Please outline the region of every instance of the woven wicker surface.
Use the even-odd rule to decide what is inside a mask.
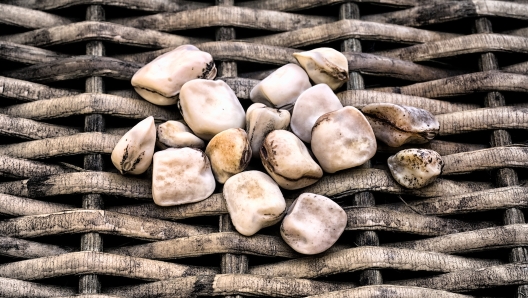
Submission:
[[[524,215],[527,207],[528,117],[528,1],[324,0],[201,1],[161,0],[4,0],[0,5],[0,140],[0,284],[0,297],[144,297],[247,296],[280,297],[528,297],[528,229]],[[291,53],[323,46],[335,47],[349,59],[350,81],[336,93],[343,104],[358,107],[374,102],[390,102],[428,109],[440,121],[440,135],[429,144],[418,146],[439,151],[446,163],[442,176],[434,184],[418,190],[405,190],[393,180],[385,165],[387,157],[401,149],[380,145],[376,156],[365,166],[332,174],[301,191],[329,196],[345,208],[348,218],[346,230],[336,245],[323,254],[305,258],[286,246],[274,225],[249,238],[238,234],[231,224],[220,188],[203,202],[173,207],[158,207],[152,203],[149,173],[136,177],[118,175],[108,156],[121,136],[139,120],[152,115],[158,122],[182,118],[176,108],[155,106],[140,98],[130,86],[130,78],[140,67],[162,53],[188,42],[213,55],[221,78],[229,84],[246,109],[251,103],[248,95],[253,86],[279,66],[296,62]],[[284,192],[289,205],[299,194]]]

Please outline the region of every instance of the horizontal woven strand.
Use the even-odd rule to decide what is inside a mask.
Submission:
[[[200,296],[239,295],[282,297],[300,297],[347,289],[355,287],[355,284],[349,283],[338,283],[289,278],[283,277],[272,277],[243,274],[223,274],[212,276],[196,276],[174,279],[146,284],[103,289],[104,293],[126,297],[146,298],[165,297],[183,298]]]
[[[292,249],[279,237],[257,234],[250,237],[243,236],[236,232],[223,232],[175,239],[125,247],[112,248],[105,251],[115,254],[154,259],[171,259],[200,256],[214,254],[227,253],[257,255],[261,256],[295,258],[301,255]]]
[[[377,152],[395,154],[400,151],[406,149],[417,148],[421,148],[433,150],[440,154],[442,156],[454,154],[464,152],[468,152],[472,151],[481,150],[489,147],[489,145],[482,144],[478,144],[462,143],[445,141],[437,140],[432,140],[427,143],[423,144],[408,144],[398,147],[392,147],[382,144],[377,143]]]
[[[185,11],[174,13],[165,13],[147,16],[133,17],[108,20],[111,22],[131,27],[142,29],[149,29],[161,31],[173,31],[216,26],[226,26],[268,30],[273,31],[289,31],[304,28],[311,27],[336,21],[337,18],[331,17],[302,15],[268,10],[259,10],[250,8],[227,6],[215,6],[201,9]]]
[[[155,105],[143,99],[135,99],[122,97],[114,95],[90,93],[57,98],[41,101],[9,106],[0,110],[0,112],[15,117],[27,118],[37,120],[51,119],[59,117],[63,118],[73,115],[79,115],[95,113],[135,119],[143,119],[152,115],[156,121],[161,121],[176,120],[181,119],[181,115],[174,107],[168,108]]]
[[[349,90],[337,93],[337,96],[344,106],[353,106],[360,109],[368,104],[375,103],[390,103],[411,106],[427,110],[434,115],[476,109],[481,106],[477,104],[466,104],[432,99],[421,97],[400,94],[366,90]]]
[[[0,36],[0,40],[16,43],[35,46],[47,46],[93,40],[104,41],[136,46],[155,48],[162,48],[192,43],[204,42],[204,39],[190,38],[175,35],[151,30],[146,30],[128,27],[112,23],[88,21],[84,21],[68,25],[36,30],[24,33]]]
[[[102,172],[80,172],[46,176],[17,181],[0,183],[0,193],[2,193],[32,198],[70,194],[85,194],[92,193],[122,196],[137,199],[151,199],[152,195],[151,181],[149,180],[127,177],[116,173]]]
[[[397,232],[412,234],[431,236],[436,236],[456,233],[490,227],[496,224],[484,221],[474,222],[468,222],[455,219],[443,218],[433,216],[429,216],[413,213],[396,211],[374,207],[353,207],[346,210],[348,220],[346,230],[375,230]]]
[[[66,167],[62,165],[50,164],[31,160],[16,158],[0,155],[0,176],[10,177],[15,178],[27,178],[36,177],[59,174],[75,172],[75,170],[71,168]]]
[[[62,296],[73,295],[77,293],[76,289],[68,287],[62,286],[58,286],[42,285],[42,284],[14,279],[0,277],[0,296],[4,297],[13,298],[23,297],[32,298],[53,297]]]
[[[318,257],[308,257],[280,262],[266,265],[255,266],[249,269],[249,273],[258,275],[303,278],[311,278],[347,272],[351,272],[374,268],[392,269],[416,271],[443,272],[449,272],[472,268],[480,268],[502,264],[497,260],[486,260],[462,257],[433,252],[427,252],[414,250],[383,247],[364,246],[344,250]]]
[[[32,140],[35,139],[45,139],[72,135],[80,133],[80,129],[78,128],[64,126],[40,122],[24,118],[13,117],[0,113],[0,135]],[[0,148],[2,148],[1,144]]]
[[[56,256],[46,257],[9,263],[0,265],[0,277],[11,278],[25,280],[33,280],[56,277],[71,275],[88,274],[99,274],[119,276],[153,281],[200,274],[207,275],[213,275],[218,273],[218,269],[214,268],[196,267],[145,259],[122,256],[98,252],[86,252],[75,252]]]
[[[7,98],[17,99],[21,101],[34,101],[67,96],[79,94],[80,92],[49,87],[45,85],[25,81],[6,77],[0,76],[0,96]]]
[[[347,298],[351,297],[364,298],[421,298],[425,297],[448,298],[469,298],[474,296],[469,296],[445,291],[416,287],[412,287],[389,285],[374,285],[372,286],[364,286],[353,289],[333,292],[307,297],[305,298]]]
[[[69,24],[72,22],[69,19],[52,14],[17,6],[4,4],[0,4],[0,22],[5,24],[18,26],[26,28],[34,29],[52,27]]]
[[[476,269],[462,270],[456,272],[448,273],[433,277],[387,282],[396,285],[413,286],[444,290],[456,292],[462,292],[479,289],[483,289],[501,286],[505,286],[520,285],[528,283],[528,264],[517,263]]]
[[[522,53],[528,53],[528,38],[501,34],[471,34],[473,35],[462,36],[440,41],[431,42],[398,49],[374,53],[377,55],[398,59],[413,61],[423,61],[446,57],[450,57],[472,53],[495,52]]]
[[[6,3],[19,6],[40,10],[50,10],[80,5],[105,5],[123,7],[130,9],[149,11],[178,11],[202,8],[210,5],[211,4],[190,1],[176,0],[29,0],[31,1],[23,0],[6,0]]]
[[[157,219],[141,217],[137,217],[108,211],[79,209],[55,213],[21,217],[5,220],[0,223],[0,235],[21,238],[29,238],[52,235],[65,234],[74,234],[90,232],[96,232],[106,234],[124,236],[137,239],[154,240],[164,240],[182,237],[211,233],[213,229],[206,227],[195,226]]]
[[[28,259],[45,257],[52,256],[57,256],[62,254],[71,253],[73,250],[70,248],[49,244],[44,244],[42,243],[9,237],[0,236],[0,255],[8,256],[17,258]],[[2,296],[1,291],[0,296]]]
[[[74,209],[76,206],[71,205],[55,203],[37,200],[5,194],[0,194],[0,213],[13,216],[20,216],[37,215],[54,213]]]
[[[245,1],[236,4],[240,6],[271,10],[286,11],[293,11],[307,9],[325,5],[330,5],[348,2],[344,0],[306,0],[302,1],[292,0],[254,0],[252,1]],[[428,4],[431,1],[423,0],[356,0],[353,2],[366,3],[373,3],[392,6],[401,7],[401,6],[406,7]]]
[[[43,49],[36,47],[24,45],[19,44],[5,41],[0,41],[0,58],[10,61],[18,62],[26,64],[32,64],[47,63],[61,59],[69,58],[70,56],[52,51]]]
[[[441,170],[443,175],[466,173],[481,170],[489,170],[507,167],[528,167],[528,147],[495,147],[476,151],[455,154],[442,157],[444,164],[444,168]]]
[[[384,246],[424,251],[432,251],[446,253],[466,253],[480,251],[494,250],[504,248],[509,248],[528,245],[528,225],[524,224],[509,225],[459,233],[412,241],[383,244]]]
[[[479,212],[502,209],[515,208],[525,208],[528,204],[528,188],[519,186],[511,186],[486,190],[451,196],[443,196],[422,200],[415,200],[404,203],[384,204],[379,206],[379,208],[387,209],[404,212],[416,212],[421,214],[434,215],[448,215],[468,213]]]
[[[515,73],[519,74],[528,75],[528,60],[527,62],[523,62],[516,64],[511,65],[501,68],[502,71],[511,73]]]
[[[392,25],[348,19],[339,21],[333,23],[271,35],[245,39],[246,41],[276,46],[291,47],[299,47],[351,38],[358,38],[364,40],[388,41],[402,43],[407,43],[411,44],[429,42],[453,38],[458,36],[457,34],[443,33]]]

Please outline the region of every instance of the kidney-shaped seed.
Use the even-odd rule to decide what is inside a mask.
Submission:
[[[444,163],[440,155],[436,151],[425,149],[407,149],[398,152],[397,154],[388,158],[388,165],[393,178],[401,185],[410,189],[415,189],[424,187],[431,183],[441,174]]]
[[[297,53],[293,53],[294,56],[307,73],[311,80],[316,84],[325,83],[333,90],[335,90],[344,84],[349,79],[348,68],[348,59],[341,53],[331,48],[322,47],[309,51]]]
[[[183,123],[179,121],[171,121],[173,120],[165,122],[157,127],[157,137],[158,141],[157,143],[160,148],[165,149],[172,147],[173,148],[180,148],[184,147],[201,148],[205,147],[204,141],[194,135],[189,127]]]

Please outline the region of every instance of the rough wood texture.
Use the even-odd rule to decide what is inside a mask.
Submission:
[[[528,167],[528,147],[495,147],[476,151],[455,154],[442,157],[445,164],[442,170],[442,175],[457,174],[471,172],[479,170],[488,170],[506,167]]]
[[[80,129],[78,128],[64,126],[45,123],[24,118],[12,117],[4,114],[0,114],[0,135],[15,137],[28,140],[53,138],[63,136],[74,135],[80,133]]]
[[[70,24],[72,22],[69,19],[52,14],[30,9],[25,8],[17,6],[4,4],[0,4],[0,22],[5,24],[18,26],[26,28],[34,29],[51,27]]]
[[[276,263],[269,265],[263,265],[252,267],[248,272],[258,275],[303,278],[310,278],[346,272],[351,272],[371,268],[397,269],[402,270],[439,272],[449,272],[472,268],[479,268],[497,265],[502,263],[500,261],[494,260],[471,259],[463,257],[432,252],[414,251],[416,250],[367,246],[347,249],[320,257],[311,257],[303,258]]]
[[[13,43],[12,42],[0,41],[0,58],[10,61],[20,62],[26,64],[33,64],[51,62],[60,59],[68,58],[69,56],[52,51],[30,46]]]
[[[22,0],[7,0],[6,2],[10,4],[40,10],[50,10],[86,4],[97,5],[95,4],[123,7],[130,9],[133,9],[149,11],[177,11],[195,9],[207,6],[206,2],[204,3],[180,0],[175,1],[163,0],[126,0],[128,1],[120,0],[32,0],[28,1]]]
[[[65,287],[44,285],[37,283],[8,278],[0,277],[0,294],[4,297],[29,297],[33,298],[42,297],[52,297],[72,295],[76,293],[76,289]]]
[[[15,178],[25,178],[38,177],[50,175],[66,173],[75,172],[75,170],[62,165],[49,164],[41,162],[24,159],[16,158],[5,156],[0,155],[0,176],[5,176]]]
[[[469,298],[470,296],[438,290],[416,287],[397,286],[393,285],[375,285],[371,286],[364,286],[353,289],[333,292],[307,297],[308,298],[346,298],[350,297],[373,298],[419,298],[426,297],[449,298]]]
[[[79,92],[54,88],[39,84],[0,76],[0,97],[16,99],[23,101],[32,101],[68,96],[77,94],[81,92]]]
[[[5,194],[0,194],[0,206],[1,208],[0,213],[7,215],[18,216],[39,215],[60,212],[73,209],[76,207],[70,205],[54,203],[37,200]]]
[[[57,256],[63,254],[69,253],[73,251],[71,248],[67,248],[49,244],[42,244],[42,243],[9,237],[0,236],[0,255],[8,256],[25,259],[38,258],[52,256]]]

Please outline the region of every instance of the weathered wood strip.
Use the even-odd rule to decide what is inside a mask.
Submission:
[[[98,194],[117,195],[137,199],[151,199],[152,193],[151,184],[150,180],[126,177],[116,173],[88,171],[86,172],[80,172],[39,177],[17,181],[0,183],[0,193],[32,198],[69,194],[86,194],[91,193]]]
[[[432,251],[446,253],[464,253],[480,251],[493,250],[503,248],[509,248],[528,245],[528,224],[515,224],[465,232],[435,237],[426,239],[412,241],[392,243],[385,244],[384,246],[424,251]]]
[[[485,108],[439,115],[435,115],[440,124],[439,135],[447,135],[458,134],[467,132],[494,129],[524,129],[528,128],[528,108],[524,107],[510,106],[502,106],[504,107],[489,108]]]
[[[389,284],[408,286],[424,287],[434,289],[439,289],[456,292],[464,292],[479,289],[483,289],[501,286],[522,285],[528,283],[528,264],[519,263],[511,264],[474,269],[462,270],[431,277],[397,281],[390,281]]]
[[[337,252],[321,256],[308,257],[264,265],[256,266],[249,269],[250,274],[279,277],[311,278],[347,272],[351,272],[373,268],[394,269],[416,271],[441,272],[449,272],[472,268],[473,269],[502,264],[497,260],[484,260],[450,255],[441,253],[382,247],[365,246],[342,250]]]
[[[16,79],[0,76],[0,97],[16,99],[23,101],[34,101],[67,96],[74,95],[81,92],[71,90],[67,90],[49,87],[45,85],[34,83]]]
[[[482,221],[478,222],[469,222],[453,219],[449,219],[423,215],[415,213],[402,212],[372,207],[353,207],[345,210],[347,214],[348,220],[346,230],[378,230],[407,233],[420,235],[435,236],[450,234],[479,229],[490,227],[495,225],[494,223]]]
[[[308,298],[346,298],[350,297],[371,298],[420,298],[425,297],[448,298],[469,298],[474,297],[445,291],[416,287],[397,286],[395,285],[372,285],[370,286],[364,286],[348,290],[339,291],[305,297]]]
[[[225,26],[268,30],[273,31],[288,31],[320,25],[336,21],[336,18],[323,16],[313,16],[290,13],[233,6],[213,6],[211,7],[173,13],[163,13],[149,16],[133,17],[108,20],[111,22],[131,27],[143,29],[149,29],[168,32],[188,29],[218,26]]]
[[[129,237],[137,239],[151,240],[163,240],[211,233],[214,229],[207,227],[189,225],[180,223],[149,218],[132,216],[118,213],[100,210],[77,209],[55,213],[27,216],[10,219],[0,222],[0,235],[5,236],[21,238],[30,238],[53,235],[64,234],[75,234],[92,232]]]
[[[0,110],[0,112],[15,117],[19,117],[40,120],[79,115],[96,113],[116,116],[125,118],[142,119],[152,116],[158,121],[176,120],[181,119],[181,114],[174,108],[168,108],[155,105],[143,99],[133,99],[114,95],[91,93],[86,93],[77,95],[57,98],[10,106]]]
[[[77,134],[80,132],[80,128],[75,128],[40,122],[24,118],[13,117],[0,113],[0,135],[32,140],[35,139],[44,139]]]
[[[237,5],[259,9],[275,10],[282,11],[294,11],[307,9],[321,6],[337,4],[348,2],[344,0],[307,0],[303,1],[291,0],[254,0],[252,1],[246,1],[237,3]],[[428,4],[431,2],[427,0],[357,0],[353,2],[368,3],[373,3],[391,6],[402,7],[409,7]]]
[[[402,105],[412,106],[430,111],[433,115],[476,109],[481,106],[477,104],[467,104],[431,99],[423,97],[413,96],[401,94],[366,90],[349,90],[337,93],[337,96],[344,106],[353,106],[359,109],[371,103],[390,103]]]
[[[53,27],[58,26],[70,24],[72,21],[64,17],[58,16],[53,14],[30,9],[18,6],[11,5],[5,4],[0,4],[0,23],[28,28],[33,29]]]
[[[467,152],[485,149],[490,147],[488,146],[490,145],[453,142],[437,140],[432,140],[425,144],[408,144],[398,147],[392,147],[382,144],[377,144],[377,152],[395,154],[400,151],[406,149],[417,148],[421,148],[433,150],[437,152],[442,156],[454,154],[463,152]]]
[[[4,41],[0,41],[0,58],[10,61],[18,62],[28,64],[32,64],[45,63],[55,61],[59,59],[64,59],[70,57],[70,56],[52,51],[30,46],[18,44],[10,42]]]
[[[10,177],[15,178],[27,178],[36,177],[59,174],[75,172],[73,169],[60,165],[53,164],[49,164],[37,161],[10,157],[8,156],[0,155],[0,176]]]
[[[409,201],[405,203],[399,203],[379,205],[380,208],[404,212],[414,212],[426,215],[438,215],[436,216],[459,214],[511,208],[515,207],[522,208],[528,204],[528,195],[527,188],[519,186],[504,187],[449,196],[443,196],[427,199]]]
[[[300,29],[282,33],[260,37],[245,39],[245,41],[275,46],[290,47],[299,47],[351,38],[358,38],[366,40],[372,40],[387,41],[412,44],[436,41],[457,37],[457,34],[443,33],[411,28],[401,26],[376,23],[347,19],[331,23],[308,28]]]
[[[61,204],[31,199],[25,197],[21,197],[5,194],[0,194],[0,214],[4,214],[14,216],[20,216],[37,215],[53,213],[69,210],[77,208],[72,205]]]
[[[38,258],[52,256],[57,256],[59,255],[73,252],[73,249],[50,244],[45,244],[37,242],[20,239],[9,237],[0,236],[0,255],[18,258],[27,259]]]
[[[0,36],[0,40],[16,43],[34,46],[47,46],[84,41],[95,40],[112,42],[120,44],[153,48],[163,48],[185,44],[203,42],[206,40],[195,38],[189,38],[151,30],[145,30],[128,27],[112,23],[89,21],[85,21],[62,26],[36,30],[24,33]]]
[[[195,9],[210,6],[206,3],[180,0],[29,0],[31,1],[23,0],[6,0],[7,5],[8,4],[40,10],[50,10],[80,5],[105,5],[121,7],[138,10],[151,11],[157,12],[158,11],[179,11]]]
[[[339,283],[280,277],[272,277],[244,274],[223,274],[211,276],[192,276],[139,285],[127,286],[107,289],[103,289],[104,293],[126,297],[148,298],[153,297],[167,297],[184,298],[196,296],[248,295],[250,296],[293,297],[300,297],[347,289],[355,287],[353,283]]]
[[[528,147],[495,147],[476,151],[454,154],[442,157],[445,164],[441,174],[444,175],[466,173],[481,170],[489,170],[507,167],[513,168],[518,167],[528,167]]]
[[[46,62],[2,73],[5,76],[17,79],[38,82],[51,82],[95,76],[109,77],[121,80],[130,80],[134,74],[141,66],[136,63],[119,60],[114,58],[97,56],[88,56],[83,55],[70,58],[56,59],[50,62]]]
[[[108,254],[106,253],[84,251],[86,252],[77,252],[61,255],[21,261],[0,265],[0,276],[10,278],[25,280],[33,280],[71,275],[88,274],[101,274],[127,277],[153,281],[200,274],[207,275],[213,275],[219,271],[215,268],[197,267],[176,264],[159,261],[144,259]]]
[[[528,38],[524,37],[501,34],[495,34],[487,33],[485,34],[474,34],[466,36],[457,37],[450,39],[438,41],[392,50],[374,53],[374,54],[402,60],[415,61],[425,61],[439,58],[456,56],[463,54],[489,52],[528,53]]]
[[[76,289],[68,287],[44,285],[42,284],[14,279],[0,277],[0,295],[3,297],[23,297],[32,298],[53,297],[62,296],[73,295],[77,293]]]

